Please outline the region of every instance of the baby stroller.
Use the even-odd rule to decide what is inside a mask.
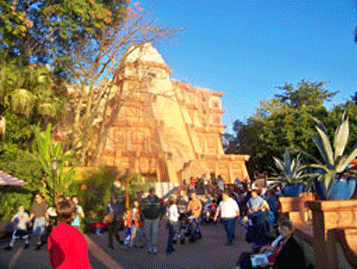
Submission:
[[[258,252],[260,248],[270,242],[270,234],[272,231],[270,230],[270,226],[266,218],[265,212],[255,212],[257,213],[250,214],[248,224],[246,227],[247,228],[246,241],[250,243],[252,243],[253,250],[254,252]]]
[[[177,235],[177,240],[180,240],[181,244],[185,244],[187,237],[189,242],[193,242],[200,238],[201,238],[197,225],[194,223],[193,218],[190,213],[181,213],[179,217],[179,227]]]
[[[210,223],[215,223],[214,220],[214,218],[217,206],[215,203],[209,203],[205,205],[202,211],[202,219],[203,223],[209,224]]]

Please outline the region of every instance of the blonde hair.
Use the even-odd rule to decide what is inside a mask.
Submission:
[[[170,195],[169,198],[169,204],[175,204],[177,202],[177,198],[176,195]]]

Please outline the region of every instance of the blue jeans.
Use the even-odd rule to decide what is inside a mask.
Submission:
[[[167,247],[166,251],[169,252],[170,252],[174,250],[173,245],[173,241],[175,234],[176,230],[177,222],[169,221],[169,234]]]
[[[193,222],[195,225],[195,230],[200,236],[201,234],[201,232],[196,218],[193,218]]]
[[[223,220],[223,224],[227,234],[227,241],[228,243],[232,243],[235,234],[236,218],[226,218],[224,219]]]

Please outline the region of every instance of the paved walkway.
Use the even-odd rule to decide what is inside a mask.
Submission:
[[[107,234],[97,235],[92,234],[86,235],[89,251],[89,256],[91,264],[93,268],[115,268],[122,269],[137,268],[150,269],[157,268],[161,269],[198,268],[233,268],[241,252],[246,251],[250,251],[251,247],[245,240],[245,229],[237,224],[235,244],[232,246],[225,246],[225,233],[221,224],[213,225],[213,224],[201,226],[203,237],[201,240],[183,245],[176,245],[176,251],[169,255],[165,253],[166,244],[168,231],[165,227],[164,223],[161,223],[158,250],[158,254],[154,255],[147,253],[147,249],[134,249],[127,250],[117,244],[113,252],[106,252],[107,240]],[[17,241],[13,250],[9,252],[3,249],[7,242],[0,242],[0,268],[32,268],[36,269],[51,268],[46,244],[40,251],[34,251],[35,242],[32,242],[31,248],[27,250],[23,249],[23,242]]]

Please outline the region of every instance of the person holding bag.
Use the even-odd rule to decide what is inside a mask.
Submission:
[[[120,237],[119,235],[118,226],[120,222],[123,218],[124,211],[122,202],[117,195],[112,195],[111,200],[111,202],[107,205],[106,212],[106,216],[103,221],[103,222],[108,224],[108,251],[113,251],[114,247],[113,242],[113,234],[120,245],[123,245],[123,241]]]

